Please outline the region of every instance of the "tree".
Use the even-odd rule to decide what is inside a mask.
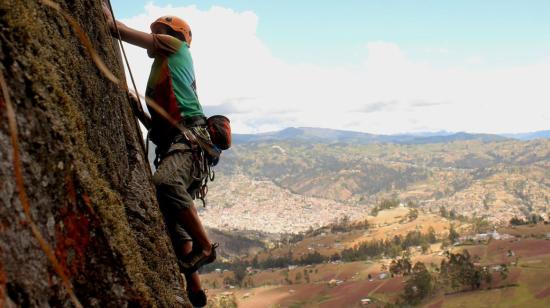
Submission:
[[[400,263],[396,260],[392,260],[389,267],[389,271],[392,275],[400,275],[402,271],[402,269]]]
[[[490,226],[488,221],[485,219],[481,217],[475,217],[472,222],[475,234],[476,233],[482,233],[486,232],[490,230]]]
[[[529,223],[532,224],[537,224],[541,222],[544,222],[544,218],[541,215],[533,213],[529,216]]]
[[[417,219],[418,217],[418,210],[413,208],[410,208],[407,216],[409,220],[409,221],[413,221]]]
[[[401,246],[402,242],[402,240],[401,236],[396,235],[395,234],[393,238],[393,242],[396,246],[397,245]]]
[[[254,268],[259,268],[258,256],[256,255],[255,255],[252,261],[251,266]]]
[[[440,206],[440,215],[445,218],[448,218],[448,214],[447,210],[444,206]]]
[[[442,250],[447,248],[450,244],[450,243],[448,239],[443,239],[440,247]]]
[[[246,276],[246,268],[243,264],[243,266],[239,266],[235,267],[233,271],[234,275],[234,280],[235,284],[240,285],[242,285],[243,281]]]
[[[499,272],[501,280],[506,280],[508,278],[509,270],[507,265],[505,264],[501,264],[500,266],[500,270]]]
[[[510,224],[513,226],[524,225],[527,223],[524,220],[515,216],[514,217],[510,219]]]
[[[286,283],[291,284],[292,284],[292,280],[290,280],[289,276],[289,272],[288,270],[284,270],[283,273],[284,279]]]
[[[437,238],[435,230],[431,225],[428,230],[428,242],[432,244],[437,242]]]
[[[400,201],[394,198],[395,199],[384,199],[376,206],[371,210],[371,215],[373,216],[377,216],[378,212],[382,210],[394,208],[400,205]]]
[[[454,224],[451,224],[450,227],[449,231],[449,235],[448,237],[451,243],[454,243],[458,241],[460,235],[458,233],[455,229]]]
[[[323,262],[326,260],[319,252],[315,251],[304,256],[302,256],[298,263],[304,265],[318,264]]]
[[[298,271],[295,276],[295,283],[300,283],[302,278],[302,273]]]
[[[396,259],[392,260],[389,267],[389,271],[392,275],[408,275],[411,273],[412,265],[410,258],[407,256],[403,256],[403,257]]]
[[[488,268],[482,268],[474,264],[474,258],[469,254],[468,250],[465,250],[461,253],[453,253],[447,252],[447,260],[442,260],[440,268],[440,280],[453,289],[457,290],[461,288],[479,289],[483,281],[490,284],[492,277],[487,269]]]
[[[457,215],[455,209],[451,209],[451,211],[449,213],[449,218],[453,220],[457,218]]]
[[[337,252],[336,252],[329,258],[331,262],[332,261],[337,261],[342,259],[341,255]]]
[[[404,294],[402,296],[406,303],[414,305],[418,304],[432,292],[433,288],[433,279],[430,273],[422,262],[417,262],[412,269],[412,273],[406,281],[405,284]]]
[[[429,243],[424,241],[424,242],[421,243],[421,247],[422,253],[426,254],[429,251],[430,247]]]
[[[391,245],[387,251],[386,250],[386,255],[391,258],[394,258],[400,255],[402,250],[403,250],[402,246],[398,245]]]

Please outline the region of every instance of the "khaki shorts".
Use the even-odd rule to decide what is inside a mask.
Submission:
[[[157,190],[157,198],[167,226],[174,245],[178,246],[186,241],[191,241],[192,239],[186,230],[185,224],[178,222],[177,218],[181,210],[194,207],[193,199],[187,190],[194,180],[191,174],[193,166],[192,154],[188,145],[183,143],[174,143],[170,148],[161,161],[153,177],[153,180]]]

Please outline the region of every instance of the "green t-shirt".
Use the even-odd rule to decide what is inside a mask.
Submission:
[[[203,110],[199,101],[196,91],[196,82],[193,63],[188,44],[168,35],[153,34],[154,42],[154,47],[148,51],[149,56],[155,59],[151,69],[146,92],[147,97],[151,99],[171,116],[173,120],[179,122],[184,118],[195,116],[204,116]],[[148,105],[152,120],[152,128],[155,135],[163,137],[173,130],[173,126]]]

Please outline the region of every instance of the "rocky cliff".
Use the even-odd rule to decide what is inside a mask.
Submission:
[[[85,307],[137,306],[148,307],[177,307],[176,294],[181,295],[182,284],[173,253],[156,200],[146,157],[144,153],[140,133],[124,90],[104,77],[68,21],[56,11],[37,0],[0,0],[0,70],[6,86],[2,88],[0,103],[0,306],[62,307],[80,304]],[[80,26],[109,70],[119,78],[123,78],[122,64],[117,47],[107,30],[99,1],[58,1],[62,10],[69,13]],[[11,105],[14,110],[16,131],[9,124]],[[22,184],[15,180],[20,165]]]

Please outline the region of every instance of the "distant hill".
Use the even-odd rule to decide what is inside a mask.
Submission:
[[[550,130],[543,130],[545,131],[540,131],[524,133],[512,134],[504,134],[503,136],[510,138],[512,138],[522,140],[532,140],[542,138],[546,139],[550,138]]]
[[[476,140],[485,142],[500,141],[508,139],[508,137],[490,134],[474,134],[462,132],[452,133],[444,131],[432,133],[402,134],[390,135],[381,135],[350,131],[321,128],[300,127],[296,128],[292,127],[280,131],[256,134],[234,134],[233,139],[235,143],[239,144],[272,141],[306,141],[309,143],[334,144],[332,143],[355,144],[386,143],[407,144],[416,144],[445,143],[457,141]]]
[[[258,239],[269,239],[271,235],[260,232],[246,231],[227,231],[210,228],[207,228],[208,233],[212,241],[220,244],[218,251],[219,256],[225,259],[237,257],[249,254],[253,254],[265,248],[265,244]]]
[[[520,216],[530,212],[545,213],[550,195],[547,172],[550,160],[550,140],[544,139],[525,141],[509,139],[490,142],[480,141],[494,136],[472,135],[461,133],[444,136],[421,137],[416,140],[417,144],[404,144],[372,142],[368,144],[315,142],[323,138],[317,131],[294,129],[285,132],[294,132],[295,138],[290,140],[248,142],[237,144],[224,153],[216,172],[229,178],[226,182],[221,178],[212,184],[212,196],[219,195],[218,199],[212,199],[210,204],[218,204],[228,211],[236,204],[268,204],[272,206],[279,206],[271,200],[280,200],[281,211],[294,200],[291,194],[281,194],[272,186],[260,185],[261,189],[253,190],[252,181],[267,181],[294,194],[337,201],[349,205],[371,205],[383,198],[395,196],[402,200],[417,202],[425,208],[436,210],[443,206],[469,217],[473,215],[488,215],[496,221],[507,221],[515,215]],[[357,133],[349,134],[347,139],[343,139],[344,132],[327,130],[326,140],[351,140],[350,135],[361,136]],[[237,181],[240,176],[248,177],[249,181]],[[230,211],[241,210],[238,206]],[[459,140],[465,138],[475,138],[470,140]]]

